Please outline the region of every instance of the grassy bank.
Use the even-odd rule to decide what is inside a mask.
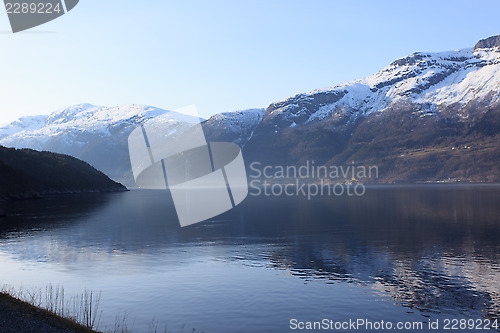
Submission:
[[[32,289],[5,287],[0,288],[0,333],[7,333],[64,333],[130,333],[136,330],[128,325],[128,314],[115,318],[115,323],[111,327],[101,325],[100,294],[86,290],[78,296],[66,297],[64,288],[49,285],[44,289]],[[179,329],[170,329],[152,320],[147,330],[141,330],[147,333],[197,333],[196,329],[188,330],[184,326]]]
[[[81,324],[70,318],[66,318],[51,311],[37,307],[29,303],[16,298],[6,293],[0,293],[0,326],[3,332],[33,332],[39,333],[52,332],[56,333],[61,332],[90,333],[97,332]]]

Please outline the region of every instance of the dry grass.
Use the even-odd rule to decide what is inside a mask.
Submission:
[[[26,303],[26,305],[41,309],[48,315],[52,315],[55,319],[65,321],[70,325],[75,332],[97,332],[114,333],[130,333],[134,332],[134,324],[130,325],[128,321],[130,316],[126,313],[115,319],[115,323],[113,328],[101,328],[102,311],[100,309],[101,293],[96,293],[87,289],[81,294],[67,298],[64,288],[60,286],[54,286],[49,284],[45,289],[38,288],[26,289],[21,288],[17,289],[10,287],[4,286],[0,288],[0,294],[7,295],[18,301]],[[183,327],[178,330],[171,330],[165,325],[164,329],[160,329],[160,324],[153,319],[150,324],[147,332],[156,333],[196,333],[196,329],[188,330]]]
[[[27,302],[22,301],[10,295],[4,293],[0,293],[0,306],[4,311],[7,307],[9,309],[6,314],[8,316],[3,318],[3,323],[8,326],[0,328],[3,330],[12,331],[12,329],[9,330],[10,324],[17,328],[22,327],[22,331],[33,332],[36,327],[44,332],[55,330],[59,332],[62,330],[77,333],[95,333],[97,332],[84,326],[70,319],[62,317],[44,309],[39,308]]]
[[[81,295],[70,297],[68,300],[65,296],[65,292],[63,287],[48,285],[45,290],[32,288],[28,290],[21,289],[17,290],[11,287],[3,287],[0,292],[11,296],[19,300],[27,303],[33,306],[47,311],[57,316],[68,319],[91,330],[95,330],[99,324],[102,314],[99,308],[101,294],[95,294],[94,292],[86,290]]]

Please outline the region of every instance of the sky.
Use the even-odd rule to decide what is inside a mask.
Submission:
[[[144,104],[169,109],[195,104],[201,116],[206,117],[216,113],[266,106],[273,102],[294,94],[327,87],[371,75],[399,58],[418,51],[443,51],[471,47],[480,39],[499,34],[498,14],[500,10],[500,1],[395,1],[273,0],[231,1],[151,0],[147,1],[99,0],[80,0],[79,4],[67,14],[51,22],[24,32],[12,34],[5,10],[0,12],[0,125],[27,115],[48,114],[63,107],[86,102],[98,105]]]

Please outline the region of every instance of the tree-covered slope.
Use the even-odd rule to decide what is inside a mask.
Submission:
[[[65,155],[48,152],[41,152],[29,149],[18,150],[11,148],[0,147],[0,198],[5,199],[28,198],[41,196],[49,194],[59,194],[72,193],[127,190],[124,186],[109,179],[106,175],[92,167],[87,163],[72,157]]]

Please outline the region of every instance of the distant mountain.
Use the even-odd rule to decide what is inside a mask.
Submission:
[[[265,109],[256,109],[217,114],[202,124],[209,141],[232,141],[242,146],[247,164],[256,161],[272,165],[299,164],[314,160],[316,165],[375,164],[379,166],[381,182],[461,181],[500,182],[500,36],[494,36],[478,42],[474,48],[436,53],[418,52],[395,61],[374,75],[330,88],[295,95],[271,104]],[[126,137],[134,127],[145,121],[156,121],[178,130],[194,123],[192,118],[152,107],[127,106],[111,108],[81,105],[61,110],[46,118],[36,117],[23,118],[0,130],[0,144],[16,147],[27,147],[67,153],[81,158],[107,173],[114,179],[133,185],[126,145]]]
[[[128,186],[134,186],[135,184],[132,176],[128,152],[128,135],[138,126],[147,122],[153,126],[160,126],[171,133],[189,126],[196,122],[200,122],[197,118],[166,110],[149,106],[127,105],[112,107],[95,106],[90,104],[81,104],[59,110],[48,116],[24,117],[0,129],[0,144],[8,147],[23,148],[29,148],[44,151],[50,151],[69,155],[82,159],[103,172],[113,179]]]
[[[91,192],[126,191],[124,186],[111,180],[105,175],[88,164],[73,157],[65,155],[47,152],[40,152],[28,149],[18,150],[11,148],[0,147],[0,199],[12,199],[33,198],[50,194],[61,194]]]

